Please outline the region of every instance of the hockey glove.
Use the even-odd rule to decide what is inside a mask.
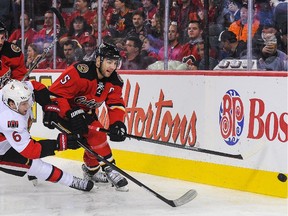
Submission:
[[[110,124],[109,133],[110,139],[111,141],[120,142],[125,140],[126,139],[127,129],[124,123],[120,121],[116,121],[116,122],[111,125]]]
[[[57,104],[47,104],[43,109],[44,114],[43,118],[43,122],[44,126],[48,127],[50,129],[54,129],[55,127],[52,123],[52,122],[56,122],[57,124],[58,113],[59,115],[60,110]]]
[[[61,151],[63,151],[67,149],[76,149],[80,148],[80,147],[77,142],[79,139],[76,135],[60,133],[61,134],[58,134],[56,145],[56,150]]]
[[[88,133],[88,125],[86,119],[84,110],[83,110],[79,108],[74,108],[70,110],[66,113],[66,115],[69,120],[71,128],[71,132],[74,134],[78,134],[82,135]]]

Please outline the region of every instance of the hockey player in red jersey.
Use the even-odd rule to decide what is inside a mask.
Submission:
[[[42,161],[40,158],[47,156],[54,155],[54,150],[61,151],[68,149],[75,149],[79,148],[75,135],[58,134],[57,140],[42,140],[36,141],[32,139],[28,130],[29,126],[29,120],[31,116],[31,107],[33,104],[33,87],[30,81],[23,82],[11,79],[0,91],[0,117],[0,170],[6,173],[22,177],[26,174],[31,176],[35,176],[38,179],[58,183],[83,191],[89,191],[93,188],[94,184],[92,181],[86,179],[82,179],[65,172],[53,165]]]
[[[4,64],[12,70],[7,74],[2,74],[0,75],[0,79],[3,79],[3,76],[13,79],[21,80],[25,75],[27,73],[27,69],[26,69],[24,60],[24,56],[20,48],[16,45],[7,41],[8,37],[8,34],[5,26],[0,20],[0,56],[1,64]]]
[[[88,130],[88,125],[99,127],[103,127],[99,121],[95,113],[95,109],[100,107],[104,102],[107,108],[109,117],[109,135],[111,141],[124,141],[126,137],[126,127],[124,123],[125,106],[122,96],[123,81],[116,71],[118,65],[120,60],[120,56],[119,52],[114,45],[103,43],[97,49],[96,61],[79,62],[67,68],[52,85],[49,90],[56,98],[57,103],[60,109],[58,121],[75,134],[83,135],[87,140],[88,144],[92,150],[102,156],[110,162],[115,163],[110,147],[107,141],[107,137],[105,133],[92,130]],[[85,150],[83,158],[84,162],[82,166],[86,178],[91,179],[96,182],[110,182],[115,186],[116,190],[123,191],[128,191],[127,180],[117,172],[105,164],[100,164],[94,156]],[[47,127],[52,128],[50,114],[56,110],[50,107],[54,105],[48,105],[44,117],[44,123]],[[104,172],[101,171],[101,167]]]

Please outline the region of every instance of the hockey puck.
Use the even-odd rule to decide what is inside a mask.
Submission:
[[[287,180],[287,176],[285,174],[281,173],[279,173],[277,177],[279,181],[284,182],[288,181]]]

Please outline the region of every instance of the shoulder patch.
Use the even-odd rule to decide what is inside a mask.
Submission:
[[[11,120],[7,122],[7,127],[10,128],[18,128],[19,124],[20,123],[16,120]]]
[[[15,53],[21,52],[20,46],[19,48],[17,45],[16,45],[12,43],[11,45],[11,49],[15,52],[17,52]]]
[[[78,64],[77,66],[77,70],[81,73],[87,73],[89,69],[88,65],[84,64]]]

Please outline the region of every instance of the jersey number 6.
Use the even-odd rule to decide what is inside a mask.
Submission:
[[[14,131],[12,134],[12,136],[15,141],[16,142],[20,142],[21,140],[21,136],[18,132]]]

